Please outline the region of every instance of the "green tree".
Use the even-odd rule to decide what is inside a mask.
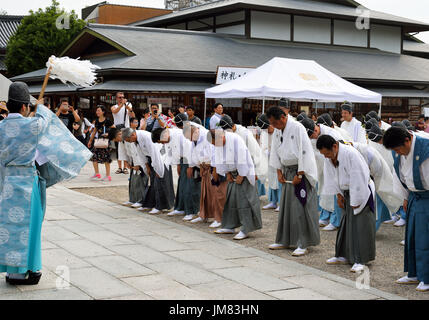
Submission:
[[[52,0],[52,4],[44,10],[40,8],[35,12],[31,10],[29,15],[24,18],[16,33],[11,37],[8,44],[5,62],[10,76],[13,76],[44,68],[48,59],[52,55],[59,56],[63,50],[71,41],[85,26],[85,22],[77,17],[75,11],[67,12],[59,7],[58,1]]]

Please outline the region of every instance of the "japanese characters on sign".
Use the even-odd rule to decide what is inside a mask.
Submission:
[[[234,67],[223,66],[219,66],[217,70],[217,75],[216,84],[222,84],[229,81],[238,79],[242,77],[248,73],[250,71],[254,69],[255,68]]]

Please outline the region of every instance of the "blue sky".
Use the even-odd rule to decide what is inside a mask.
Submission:
[[[421,21],[429,24],[429,0],[423,0],[355,0],[358,2],[371,9],[409,18]],[[2,0],[1,10],[2,9],[6,10],[8,14],[13,14],[22,15],[27,13],[31,9],[36,10],[40,7],[48,6],[51,2],[51,0],[40,0],[36,1],[32,0],[19,0],[19,5],[18,2]],[[74,10],[80,15],[81,9],[86,6],[92,5],[100,2],[103,0],[57,0],[60,2],[61,6],[68,10]],[[107,2],[117,4],[121,4],[160,8],[164,7],[164,0],[115,0]],[[429,43],[429,31],[418,35],[417,37]]]

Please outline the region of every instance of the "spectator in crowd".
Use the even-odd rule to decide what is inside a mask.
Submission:
[[[140,130],[145,130],[151,132],[154,130],[158,128],[168,128],[174,126],[172,119],[166,116],[159,112],[159,105],[155,103],[152,103],[150,107],[151,112],[149,117],[144,121],[141,124]]]
[[[189,121],[196,123],[200,125],[202,125],[202,122],[200,118],[196,116],[195,115],[195,110],[193,106],[187,106],[186,109],[187,116]]]
[[[424,119],[425,125],[426,127],[424,131],[428,133],[429,133],[429,117],[425,117]]]
[[[96,111],[96,119],[94,125],[95,128],[92,132],[90,139],[88,143],[88,148],[93,152],[93,156],[90,161],[92,161],[94,166],[95,174],[90,179],[95,180],[111,181],[110,170],[111,158],[110,153],[109,140],[106,147],[95,147],[96,139],[107,139],[110,128],[114,128],[115,127],[112,121],[106,118],[106,108],[102,105],[98,105]],[[106,176],[102,180],[99,170],[99,164],[105,164],[106,172]]]
[[[111,110],[113,117],[115,127],[119,129],[129,128],[130,124],[130,118],[134,118],[135,114],[132,108],[132,104],[125,99],[124,92],[117,92],[116,97],[117,104],[111,107]],[[122,163],[127,159],[124,142],[115,142],[116,150],[116,155],[118,163],[118,168],[115,174],[128,174],[127,168],[122,169]]]
[[[72,128],[72,133],[76,139],[80,141],[81,143],[85,145],[85,139],[83,135],[82,130],[83,122],[81,121],[77,122],[73,122]]]
[[[59,118],[70,131],[70,133],[73,129],[73,124],[74,122],[78,122],[81,120],[78,114],[74,108],[74,107],[69,105],[68,100],[67,98],[62,98],[61,101],[60,105],[56,114]]]
[[[425,123],[425,116],[422,114],[421,114],[418,119],[418,120],[415,125],[415,129],[419,131],[424,131],[427,127]]]
[[[220,103],[216,103],[213,108],[214,112],[210,120],[210,130],[213,129],[219,129],[219,123],[223,115],[223,105]]]
[[[0,103],[0,121],[6,118],[8,114],[8,110],[6,106],[6,102],[2,101]]]

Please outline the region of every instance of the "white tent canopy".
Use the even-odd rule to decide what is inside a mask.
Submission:
[[[345,80],[326,69],[314,61],[310,60],[300,60],[275,57],[268,62],[238,79],[230,81],[215,87],[207,89],[205,92],[206,98],[286,98],[296,101],[305,101],[340,102],[347,101],[359,103],[376,103],[380,104],[382,98],[381,94],[365,89]]]
[[[0,101],[7,101],[8,99],[8,97],[9,87],[12,82],[7,78],[0,74]],[[31,102],[35,104],[36,100],[34,97],[30,96]]]
[[[0,101],[7,101],[8,99],[8,92],[11,81],[2,75],[0,73]]]

